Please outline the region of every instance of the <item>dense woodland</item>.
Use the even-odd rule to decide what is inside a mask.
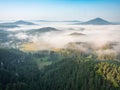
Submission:
[[[85,54],[75,51],[69,50],[63,50],[58,52],[52,51],[41,51],[28,53],[13,49],[10,49],[0,48],[0,90],[120,90],[120,64],[119,60],[109,60],[98,60],[97,56],[93,55]]]

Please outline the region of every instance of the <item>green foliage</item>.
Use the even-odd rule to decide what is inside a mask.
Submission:
[[[34,88],[32,87],[39,88],[35,86],[39,85],[38,81],[35,80],[41,80],[39,79],[40,73],[36,64],[31,58],[31,56],[27,54],[17,50],[11,49],[0,49],[0,81],[2,90],[27,90],[25,89],[28,88],[30,89],[27,89],[28,90],[34,90],[30,88],[32,88]],[[29,86],[31,87],[28,87]]]
[[[97,71],[96,66],[97,65],[101,62],[93,60],[89,59],[89,60],[86,61],[86,58],[83,58],[81,56],[81,61],[82,59],[81,63],[80,60],[74,60],[73,58],[69,58],[56,63],[49,66],[44,69],[43,76],[44,84],[45,90],[75,90],[119,90],[120,88],[115,86],[115,85],[112,84],[109,80],[105,79],[101,75],[97,73],[98,69]],[[120,76],[118,75],[117,75],[118,77]],[[87,58],[88,59],[88,56]]]
[[[25,53],[18,50],[12,49],[0,49],[0,90],[120,90],[120,62],[116,61],[100,61],[96,60],[96,56],[92,55],[84,54],[78,51],[64,49],[58,52],[52,51],[41,51],[33,53]]]
[[[116,53],[112,52],[110,53],[106,53],[98,54],[98,59],[101,60],[116,60],[117,58],[117,57]]]
[[[101,62],[100,64],[99,62],[96,66],[97,71],[96,72],[102,76],[103,77],[105,77],[103,78],[109,81],[116,87],[120,87],[120,64],[118,65],[117,66],[118,62],[117,64],[113,62],[112,63],[108,62]]]

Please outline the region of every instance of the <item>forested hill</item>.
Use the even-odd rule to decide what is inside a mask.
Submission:
[[[30,55],[27,54],[17,50],[13,49],[0,49],[0,90],[39,90],[38,83],[39,85],[40,78],[39,80],[40,74],[38,73],[40,73],[36,64],[31,58]]]
[[[18,50],[12,49],[0,49],[0,90],[120,90],[120,63],[119,61],[107,60],[97,60],[95,56],[91,55],[85,55],[72,52],[71,54],[69,50],[64,51],[64,53],[51,51],[42,51],[34,53],[25,53]],[[40,66],[43,65],[42,67]]]
[[[45,87],[46,89],[44,90],[48,90],[49,87],[49,90],[120,90],[120,62],[119,64],[116,62],[111,62],[107,61],[105,62],[93,61],[95,60],[90,61],[82,62],[78,60],[68,59],[69,60],[64,60],[60,62],[55,64],[48,67],[44,70],[43,78]]]

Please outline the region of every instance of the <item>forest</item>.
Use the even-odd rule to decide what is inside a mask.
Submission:
[[[68,49],[64,49],[60,51],[56,51],[46,50],[35,52],[24,52],[16,49],[4,48],[0,48],[0,90],[120,90],[120,62],[117,58],[117,60],[111,60],[111,57],[107,56],[104,60],[100,60],[97,55],[90,54],[86,54],[75,51]]]

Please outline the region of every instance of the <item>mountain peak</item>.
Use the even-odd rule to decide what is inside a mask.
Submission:
[[[105,20],[99,17],[98,17],[93,20]]]
[[[113,24],[108,21],[98,17],[99,18],[95,18],[85,22],[81,23],[83,25],[109,25]]]
[[[97,21],[101,22],[105,21],[103,22],[108,22],[108,21],[98,17],[99,18],[96,18],[89,21]]]

